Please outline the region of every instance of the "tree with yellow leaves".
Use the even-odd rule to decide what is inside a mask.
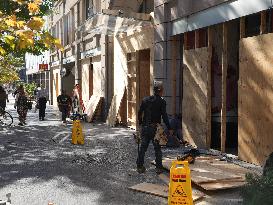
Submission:
[[[59,40],[54,38],[49,32],[44,29],[45,20],[43,18],[51,9],[55,0],[1,0],[0,3],[0,60],[6,64],[0,63],[0,79],[8,79],[8,70],[14,72],[14,67],[12,57],[16,56],[16,58],[22,58],[26,52],[38,55],[44,51],[50,49],[62,49],[62,47]]]

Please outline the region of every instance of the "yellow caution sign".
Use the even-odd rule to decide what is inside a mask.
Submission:
[[[75,120],[74,122],[73,120],[72,135],[72,144],[78,144],[83,145],[84,143],[84,138],[82,130],[82,126],[81,125],[80,120]]]
[[[187,161],[172,161],[172,166],[170,170],[170,181],[169,188],[168,205],[193,205],[192,191],[190,175],[190,171],[189,166]]]

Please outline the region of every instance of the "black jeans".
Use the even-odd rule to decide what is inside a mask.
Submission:
[[[154,140],[155,135],[157,130],[156,126],[144,126],[142,127],[141,138],[141,144],[139,154],[138,152],[137,166],[140,167],[144,165],[144,160],[145,154],[148,148],[150,141],[152,141],[154,147],[155,155],[156,159],[155,160],[157,169],[158,168],[162,168],[162,156],[161,147],[158,143],[158,142]]]
[[[47,108],[43,107],[40,107],[39,110],[39,119],[44,119],[45,115],[45,109]]]
[[[62,117],[62,121],[65,122],[67,117],[68,117],[68,110],[69,110],[68,106],[63,106],[61,107]]]
[[[38,103],[39,107],[38,105],[39,109],[39,119],[44,119],[45,115],[46,106],[47,100],[45,97],[42,97],[38,99]]]

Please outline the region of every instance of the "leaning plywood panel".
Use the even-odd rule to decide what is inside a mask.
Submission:
[[[94,116],[96,110],[100,101],[103,97],[101,96],[96,95],[92,95],[89,101],[88,102],[86,109],[87,118],[88,122],[91,122]]]
[[[107,124],[110,126],[115,126],[117,120],[117,116],[120,109],[120,104],[121,106],[123,95],[124,97],[125,87],[123,87],[122,89],[121,87],[121,92],[119,92],[115,95],[113,96],[107,119]]]
[[[240,42],[240,66],[239,89],[238,115],[239,115],[238,125],[239,129],[239,155],[240,159],[256,164],[263,165],[267,157],[273,150],[273,71],[272,67],[273,65],[273,54],[272,50],[273,44],[273,34],[267,34],[254,37],[242,39]]]
[[[209,84],[208,81],[209,77],[208,73],[209,61],[209,48],[201,48],[193,50],[186,50],[184,53],[184,60],[183,83],[183,101],[182,106],[183,118],[182,127],[183,131],[183,135],[192,145],[200,147],[206,147],[206,143],[207,133],[209,122],[207,116],[207,112],[210,107],[208,106],[209,102],[208,97],[208,88]]]

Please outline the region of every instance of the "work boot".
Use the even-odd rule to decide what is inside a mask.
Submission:
[[[140,174],[145,173],[146,169],[144,166],[137,166],[137,172]]]
[[[162,167],[156,167],[156,174],[158,174],[158,175],[163,173],[164,172],[164,168]]]

